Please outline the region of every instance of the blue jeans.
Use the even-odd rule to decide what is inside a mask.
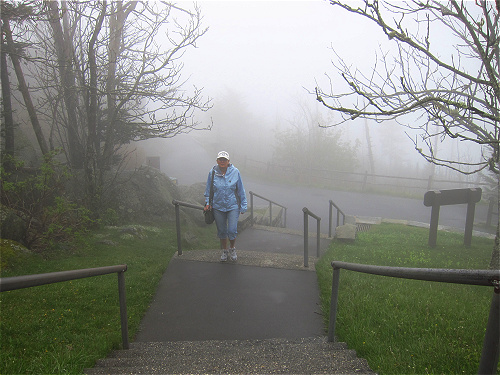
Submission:
[[[218,233],[217,234],[219,239],[224,239],[229,238],[229,240],[235,240],[237,233],[237,227],[239,215],[240,214],[239,209],[228,211],[226,212],[213,209],[213,211]]]

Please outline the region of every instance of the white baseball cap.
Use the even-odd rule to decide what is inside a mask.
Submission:
[[[222,158],[228,159],[229,160],[230,158],[228,152],[224,151],[220,151],[217,155],[217,159]]]

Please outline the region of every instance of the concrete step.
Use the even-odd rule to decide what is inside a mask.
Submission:
[[[344,343],[328,343],[325,337],[315,337],[289,340],[285,339],[243,340],[213,340],[189,342],[185,341],[132,343],[130,350],[113,351],[108,358],[99,360],[93,369],[85,369],[84,373],[88,375],[99,374],[187,374],[233,373],[258,374],[302,374],[306,373],[337,374],[373,374],[365,360],[357,357],[356,352],[348,349]]]

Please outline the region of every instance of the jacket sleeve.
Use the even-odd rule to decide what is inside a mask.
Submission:
[[[204,194],[205,200],[205,205],[208,205],[209,203],[210,189],[211,181],[211,177],[212,169],[208,174],[208,175],[205,192]]]
[[[239,197],[240,203],[240,212],[244,214],[247,210],[247,201],[246,194],[242,181],[240,173],[238,176],[237,189]]]

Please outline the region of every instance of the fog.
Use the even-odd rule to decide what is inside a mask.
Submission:
[[[321,106],[310,92],[318,85],[327,87],[331,84],[326,74],[334,78],[338,75],[332,65],[335,56],[332,49],[348,63],[368,72],[374,64],[376,49],[390,49],[390,43],[378,28],[364,20],[332,6],[327,1],[198,1],[203,17],[203,25],[209,28],[206,34],[198,40],[197,47],[186,52],[182,59],[184,64],[183,76],[189,78],[186,90],[193,86],[203,88],[204,96],[212,98],[213,108],[206,113],[196,113],[196,119],[204,126],[214,125],[211,131],[196,131],[170,139],[139,142],[146,156],[160,156],[162,170],[183,184],[205,181],[208,170],[214,163],[217,150],[227,150],[236,166],[246,157],[263,162],[272,160],[275,144],[275,133],[290,127],[316,127],[315,119],[320,118],[325,125],[338,115]],[[358,141],[359,171],[369,170],[367,140],[365,126],[367,124],[376,164],[374,172],[398,174],[429,168],[415,150],[403,127],[390,123],[369,123],[359,120],[341,126],[335,131],[341,131],[343,139],[353,143]],[[469,149],[460,144],[461,153],[475,160],[479,158],[477,149]],[[458,150],[456,145],[442,145],[439,149],[451,155]],[[313,113],[314,117],[306,118],[305,112]],[[192,6],[190,2],[180,2],[185,6]],[[328,170],[327,165],[315,166]]]

